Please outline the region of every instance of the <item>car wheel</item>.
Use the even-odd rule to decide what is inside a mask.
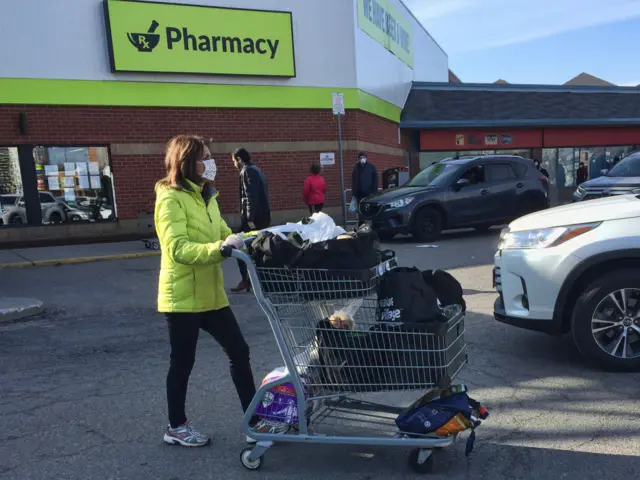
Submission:
[[[412,234],[415,239],[422,242],[425,241],[432,241],[437,239],[440,237],[443,227],[443,219],[441,214],[433,208],[427,207],[418,212],[413,222],[412,229]]]
[[[23,222],[22,218],[18,215],[15,215],[9,218],[9,224],[15,225],[19,225],[23,224]]]
[[[608,370],[619,371],[640,371],[640,271],[629,270],[617,270],[602,276],[588,285],[576,302],[572,318],[572,335],[577,348],[586,359]]]
[[[50,223],[57,224],[63,223],[62,222],[62,218],[60,214],[56,213],[52,213],[49,218]]]

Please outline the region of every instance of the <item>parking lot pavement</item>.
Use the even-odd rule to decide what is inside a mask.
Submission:
[[[163,318],[155,312],[157,257],[134,260],[9,270],[0,275],[0,293],[9,296],[37,296],[47,307],[44,314],[27,321],[0,326],[0,479],[163,479],[209,478],[240,479],[401,479],[411,475],[403,449],[299,445],[277,445],[267,452],[262,472],[245,472],[238,459],[243,443],[239,430],[240,412],[223,354],[210,338],[202,336],[188,396],[188,411],[193,422],[213,436],[213,446],[191,450],[163,445],[161,436],[166,423],[164,381],[167,366],[168,342]],[[490,260],[499,234],[495,231],[488,234],[451,234],[439,241],[437,249],[425,248],[401,239],[392,244],[402,264],[428,268],[456,267],[452,272],[464,286],[469,312],[466,321],[469,362],[460,379],[472,389],[472,395],[488,406],[492,415],[477,432],[476,449],[469,460],[465,459],[463,441],[437,454],[435,479],[640,479],[640,374],[607,374],[586,367],[569,340],[515,329],[493,321]],[[250,346],[257,380],[281,362],[268,325],[252,296],[246,294],[230,297]],[[227,261],[224,267],[228,286],[238,280],[237,266]],[[414,398],[404,395],[404,403]]]

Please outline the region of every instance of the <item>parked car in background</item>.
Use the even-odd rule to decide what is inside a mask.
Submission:
[[[26,208],[22,195],[8,194],[10,195],[0,195],[0,203],[2,206],[2,216],[3,224],[8,225],[14,225],[27,224]],[[63,205],[60,204],[52,193],[48,192],[39,192],[39,200],[41,205],[42,219],[43,223],[62,223],[67,221],[67,214]]]
[[[616,195],[623,195],[633,193],[640,193],[640,152],[635,152],[628,155],[609,170],[602,170],[602,176],[583,182],[573,194],[573,201],[578,202]]]
[[[610,370],[640,370],[640,198],[635,195],[626,195],[567,205],[528,215],[513,222],[502,232],[500,244],[494,259],[494,285],[499,294],[494,306],[494,315],[497,320],[515,326],[552,334],[571,333],[578,349],[586,359]]]
[[[548,179],[536,169],[533,161],[516,156],[488,155],[443,160],[424,169],[404,186],[387,190],[367,198],[360,203],[360,212],[382,239],[388,239],[399,233],[411,233],[418,241],[432,241],[438,238],[444,229],[471,227],[481,230],[487,230],[493,225],[503,224],[523,215],[549,207],[548,190]]]

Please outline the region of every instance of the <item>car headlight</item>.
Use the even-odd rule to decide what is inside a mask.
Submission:
[[[414,200],[414,197],[404,197],[406,198],[399,199],[389,203],[388,206],[390,209],[401,208],[408,205],[409,204]]]
[[[600,222],[596,223],[557,227],[516,232],[506,232],[502,233],[498,250],[519,249],[539,249],[557,246],[564,243],[569,240],[592,230],[600,225]]]

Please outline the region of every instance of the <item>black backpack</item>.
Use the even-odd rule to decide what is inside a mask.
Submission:
[[[421,273],[425,281],[430,287],[434,289],[441,306],[444,307],[452,305],[461,305],[463,312],[466,312],[466,303],[463,296],[463,289],[460,283],[448,272],[441,270],[427,270]]]

